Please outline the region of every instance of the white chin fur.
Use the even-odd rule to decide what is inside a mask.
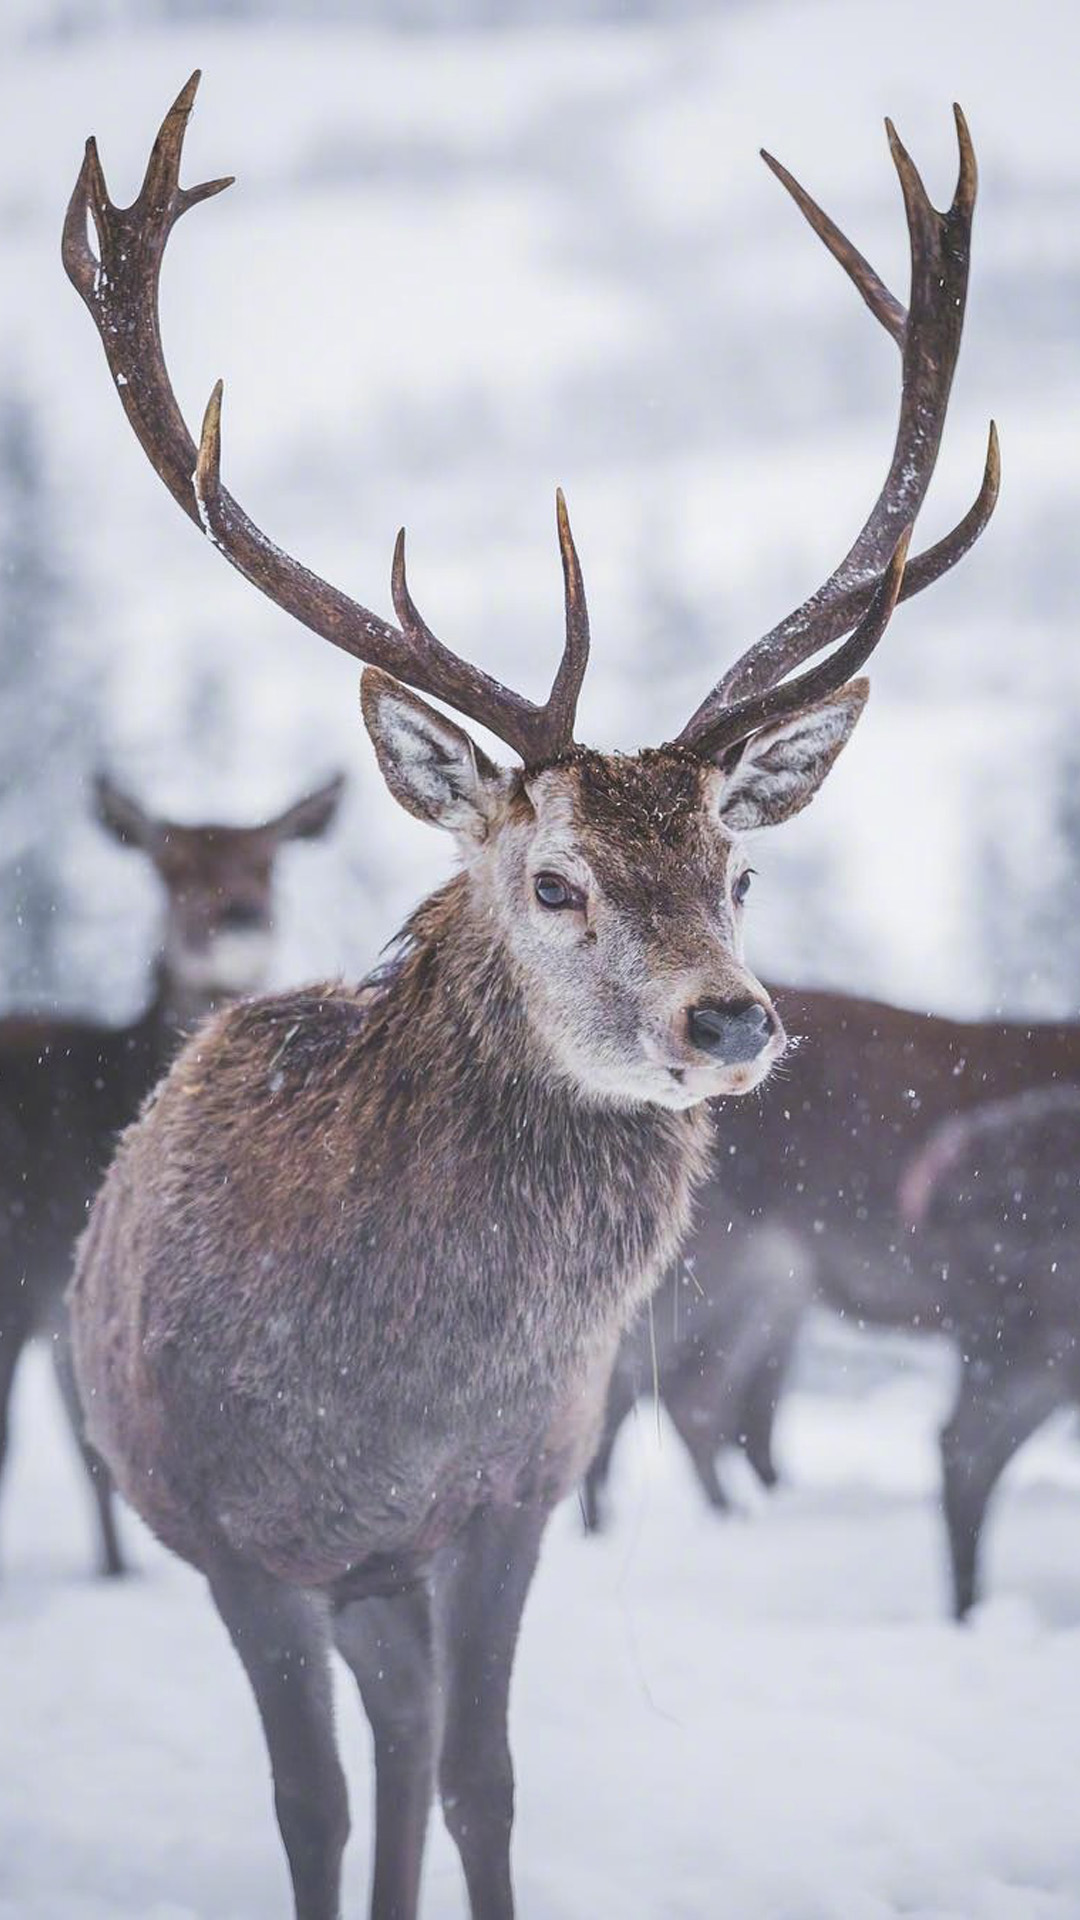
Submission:
[[[212,940],[200,953],[182,949],[171,956],[171,969],[178,983],[188,991],[233,994],[249,993],[259,988],[265,978],[271,952],[271,936],[266,932],[254,931],[250,933],[223,933]]]
[[[578,1082],[592,1099],[626,1105],[655,1105],[674,1111],[684,1111],[713,1098],[739,1096],[750,1092],[765,1079],[776,1058],[774,1050],[770,1047],[754,1062],[727,1067],[694,1067],[683,1070],[681,1079],[676,1079],[667,1068],[648,1062],[619,1069],[614,1066],[597,1070],[586,1083]]]

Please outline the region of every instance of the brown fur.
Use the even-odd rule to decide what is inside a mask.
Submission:
[[[547,1434],[565,1399],[585,1392],[684,1229],[692,1183],[703,1171],[707,1127],[701,1111],[584,1112],[571,1093],[529,1071],[530,1037],[506,964],[463,915],[461,878],[426,907],[405,954],[374,992],[331,989],[254,1002],[214,1021],[191,1044],[112,1168],[80,1258],[75,1293],[78,1362],[93,1440],[140,1511],[176,1549],[199,1562],[219,1534],[287,1580],[325,1584],[355,1571],[371,1554],[427,1555],[482,1501],[566,1492],[588,1456],[596,1410],[584,1402],[552,1454]],[[157,1207],[139,1204],[152,1183]]]

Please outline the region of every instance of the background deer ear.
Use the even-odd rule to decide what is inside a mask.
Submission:
[[[93,778],[93,791],[96,816],[100,824],[124,845],[135,846],[152,853],[158,845],[160,837],[159,823],[134,799],[122,791],[107,774],[98,771]]]
[[[429,706],[394,678],[378,669],[368,667],[361,678],[361,702],[364,721],[373,742],[383,776],[396,800],[416,817],[473,840],[483,840],[493,815],[495,803],[505,787],[505,776],[457,725]]]
[[[267,824],[267,830],[276,840],[313,839],[322,836],[334,820],[345,784],[345,775],[339,772],[322,786],[304,796]]]
[[[808,805],[851,734],[865,704],[870,689],[867,679],[853,680],[828,698],[754,735],[734,750],[734,760],[724,756],[719,763],[727,778],[719,796],[718,811],[724,825],[733,831],[747,831],[779,823]]]

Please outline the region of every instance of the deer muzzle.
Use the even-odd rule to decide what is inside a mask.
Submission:
[[[738,1003],[708,1003],[692,1007],[687,1014],[688,1037],[692,1046],[721,1065],[744,1064],[757,1059],[778,1031],[778,1023],[767,1007],[755,1000]]]

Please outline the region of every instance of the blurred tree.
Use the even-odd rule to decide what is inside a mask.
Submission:
[[[1025,1011],[1060,1018],[1080,1018],[1080,951],[1076,939],[1080,920],[1080,743],[1073,718],[1056,720],[1034,757],[1040,776],[1024,790],[1012,790],[1007,824],[985,817],[979,880],[981,931],[993,1000],[1005,1012]]]
[[[70,990],[59,941],[65,904],[62,874],[64,843],[82,819],[84,781],[98,738],[87,674],[74,660],[68,631],[69,593],[57,557],[57,525],[33,403],[13,383],[0,390],[0,995],[6,1006],[16,1001],[38,1003]]]

